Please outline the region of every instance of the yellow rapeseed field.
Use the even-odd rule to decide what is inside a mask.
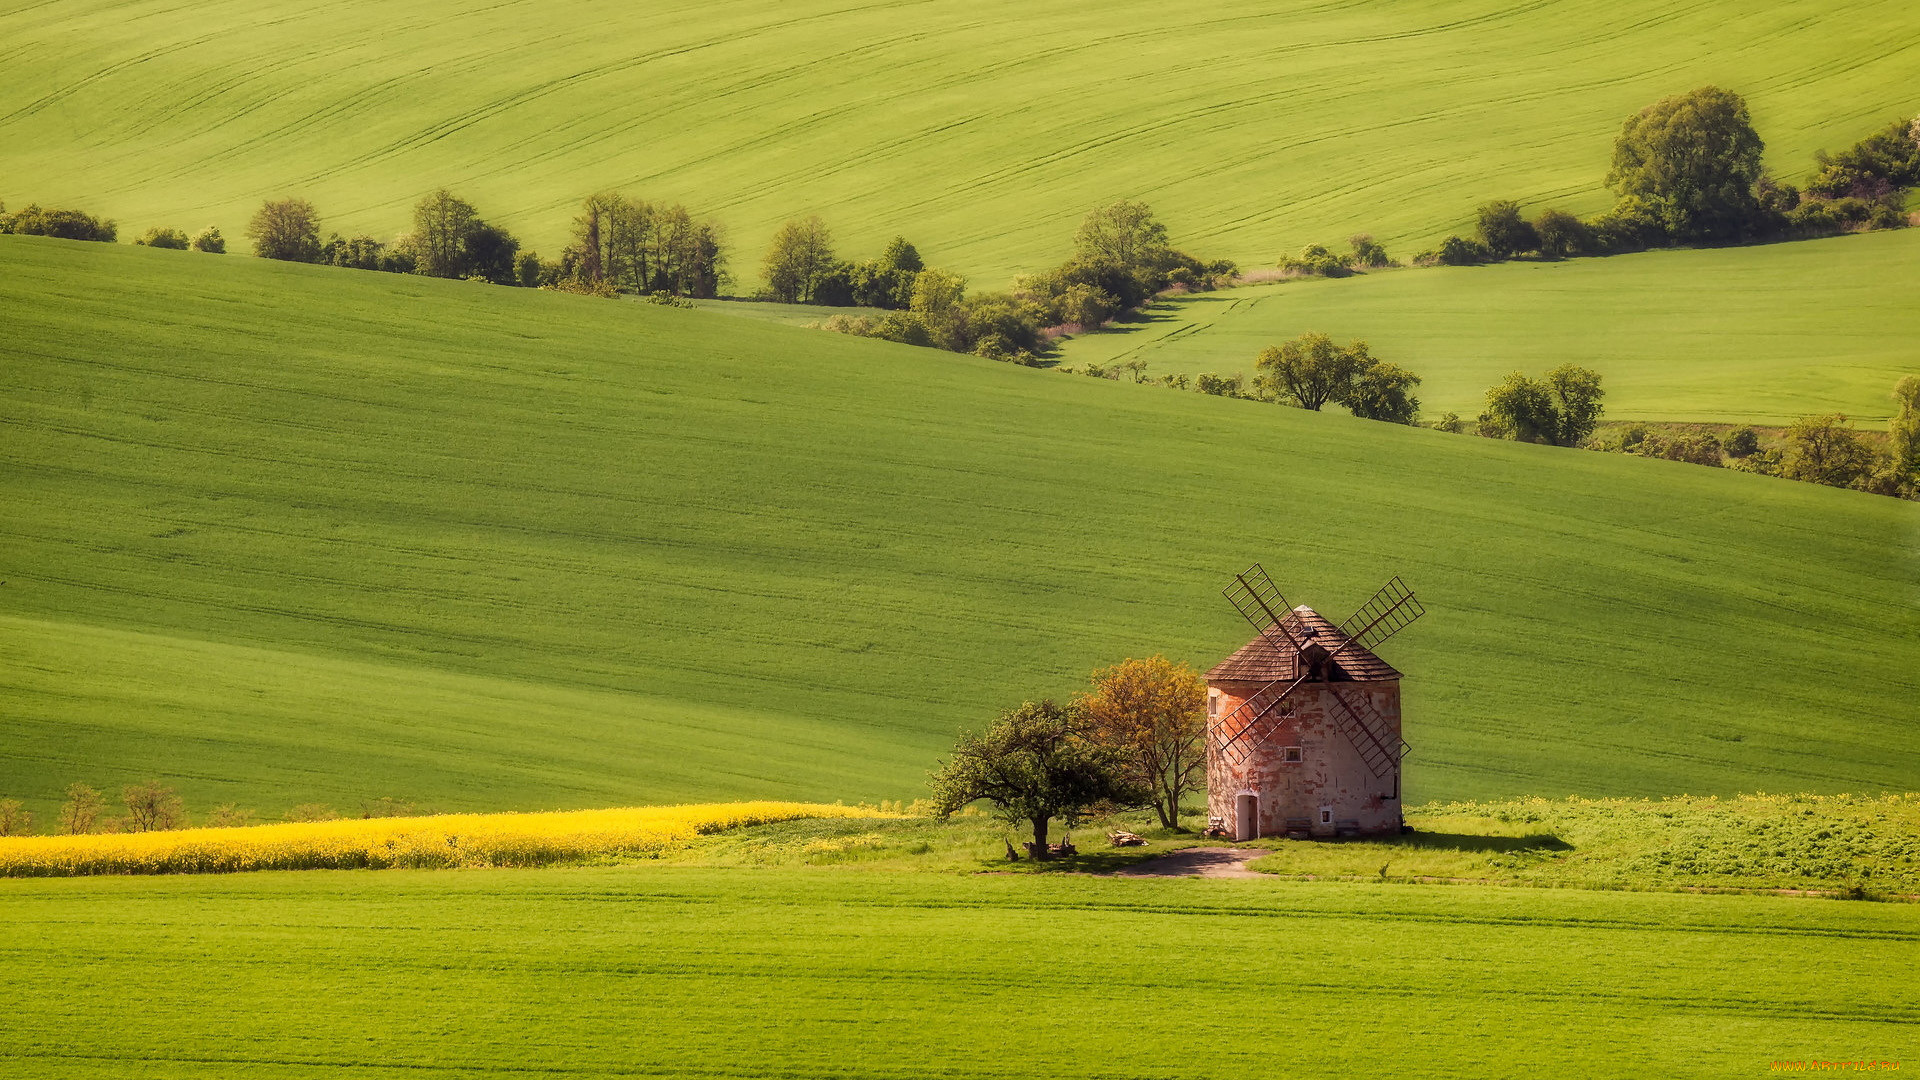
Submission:
[[[804,818],[882,816],[870,808],[783,802],[749,802],[557,812],[466,814],[343,820],[121,834],[0,838],[0,876],[229,872],[277,869],[527,867],[598,855],[654,853],[704,834],[740,827]]]

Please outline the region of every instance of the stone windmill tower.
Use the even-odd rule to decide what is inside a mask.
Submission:
[[[1402,828],[1400,766],[1408,747],[1401,739],[1400,675],[1372,649],[1425,612],[1396,576],[1350,618],[1336,625],[1306,606],[1291,607],[1257,563],[1224,592],[1258,632],[1253,640],[1208,672],[1208,783],[1210,816],[1240,841],[1274,834],[1298,837],[1396,833]]]

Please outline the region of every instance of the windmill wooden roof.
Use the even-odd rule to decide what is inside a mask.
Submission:
[[[1290,649],[1275,646],[1259,635],[1207,672],[1208,682],[1263,682],[1292,679],[1298,677],[1298,655]],[[1384,681],[1400,679],[1401,674],[1365,646],[1353,644],[1340,653],[1333,662],[1340,678],[1356,681]],[[1297,638],[1307,634],[1330,652],[1338,651],[1348,641],[1337,626],[1309,608],[1301,606],[1283,616],[1283,624]]]

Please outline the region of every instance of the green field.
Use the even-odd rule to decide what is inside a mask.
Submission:
[[[234,802],[271,816],[294,804],[393,796],[434,809],[556,808],[741,798],[912,798],[953,732],[1027,696],[1070,694],[1094,666],[1155,651],[1207,665],[1249,634],[1217,592],[1228,575],[1260,559],[1294,598],[1342,615],[1396,572],[1419,590],[1431,614],[1386,650],[1407,673],[1408,800],[1519,795],[1908,790],[1920,769],[1916,723],[1920,505],[1673,463],[1483,440],[1078,377],[696,311],[411,277],[28,237],[0,237],[0,310],[6,310],[0,487],[0,790],[48,815],[70,781],[109,789],[155,775],[179,786],[194,810]]]
[[[1920,106],[1920,8],[1896,0],[1752,5],[1606,0],[1545,4],[1403,0],[1364,5],[1297,0],[1201,9],[1134,0],[1110,4],[733,2],[624,5],[560,2],[311,4],[264,0],[13,3],[0,6],[0,141],[8,148],[1,200],[84,205],[128,227],[219,225],[235,239],[262,198],[309,196],[337,228],[388,237],[406,228],[408,207],[434,185],[450,185],[551,256],[581,196],[615,186],[716,214],[733,233],[737,269],[749,280],[777,223],[806,212],[824,213],[852,253],[871,257],[895,233],[906,233],[929,259],[991,284],[1058,261],[1081,213],[1124,196],[1150,200],[1192,250],[1263,266],[1303,245],[1369,229],[1399,252],[1432,244],[1491,197],[1598,210],[1611,140],[1626,115],[1663,96],[1718,82],[1747,95],[1774,173],[1796,179],[1817,149],[1835,149]]]
[[[1608,419],[1783,424],[1806,414],[1834,412],[1882,425],[1892,412],[1891,388],[1901,375],[1920,373],[1920,304],[1915,304],[1911,284],[1920,278],[1920,231],[1909,230],[1746,248],[1659,252],[1604,258],[1381,272],[1340,280],[1312,278],[1171,299],[1112,330],[1079,336],[1063,346],[1064,364],[1146,361],[1149,373],[1252,373],[1259,350],[1311,330],[1369,341],[1374,353],[1421,374],[1423,412],[1429,419],[1450,410],[1470,419],[1484,409],[1484,391],[1512,370],[1537,373],[1570,361],[1603,373]]]
[[[1913,1060],[1920,1009],[1908,977],[1920,954],[1912,906],[1757,898],[1249,881],[1168,881],[628,867],[527,872],[305,872],[231,877],[0,882],[0,1005],[8,1019],[0,1063],[6,1076],[147,1078],[508,1075],[788,1077],[1269,1077],[1275,1075],[1747,1076],[1779,1060]]]

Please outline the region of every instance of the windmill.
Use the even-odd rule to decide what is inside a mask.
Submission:
[[[1396,575],[1353,614],[1337,626],[1290,605],[1259,564],[1253,565],[1222,592],[1257,631],[1259,638],[1277,655],[1291,661],[1280,668],[1289,674],[1266,682],[1210,727],[1210,746],[1219,759],[1235,771],[1246,767],[1285,725],[1291,711],[1290,701],[1308,683],[1325,689],[1321,699],[1331,724],[1351,743],[1361,761],[1377,780],[1395,776],[1394,799],[1398,797],[1397,769],[1410,747],[1399,738],[1397,718],[1390,724],[1354,683],[1335,680],[1343,657],[1371,656],[1371,650],[1420,617],[1425,609]]]

